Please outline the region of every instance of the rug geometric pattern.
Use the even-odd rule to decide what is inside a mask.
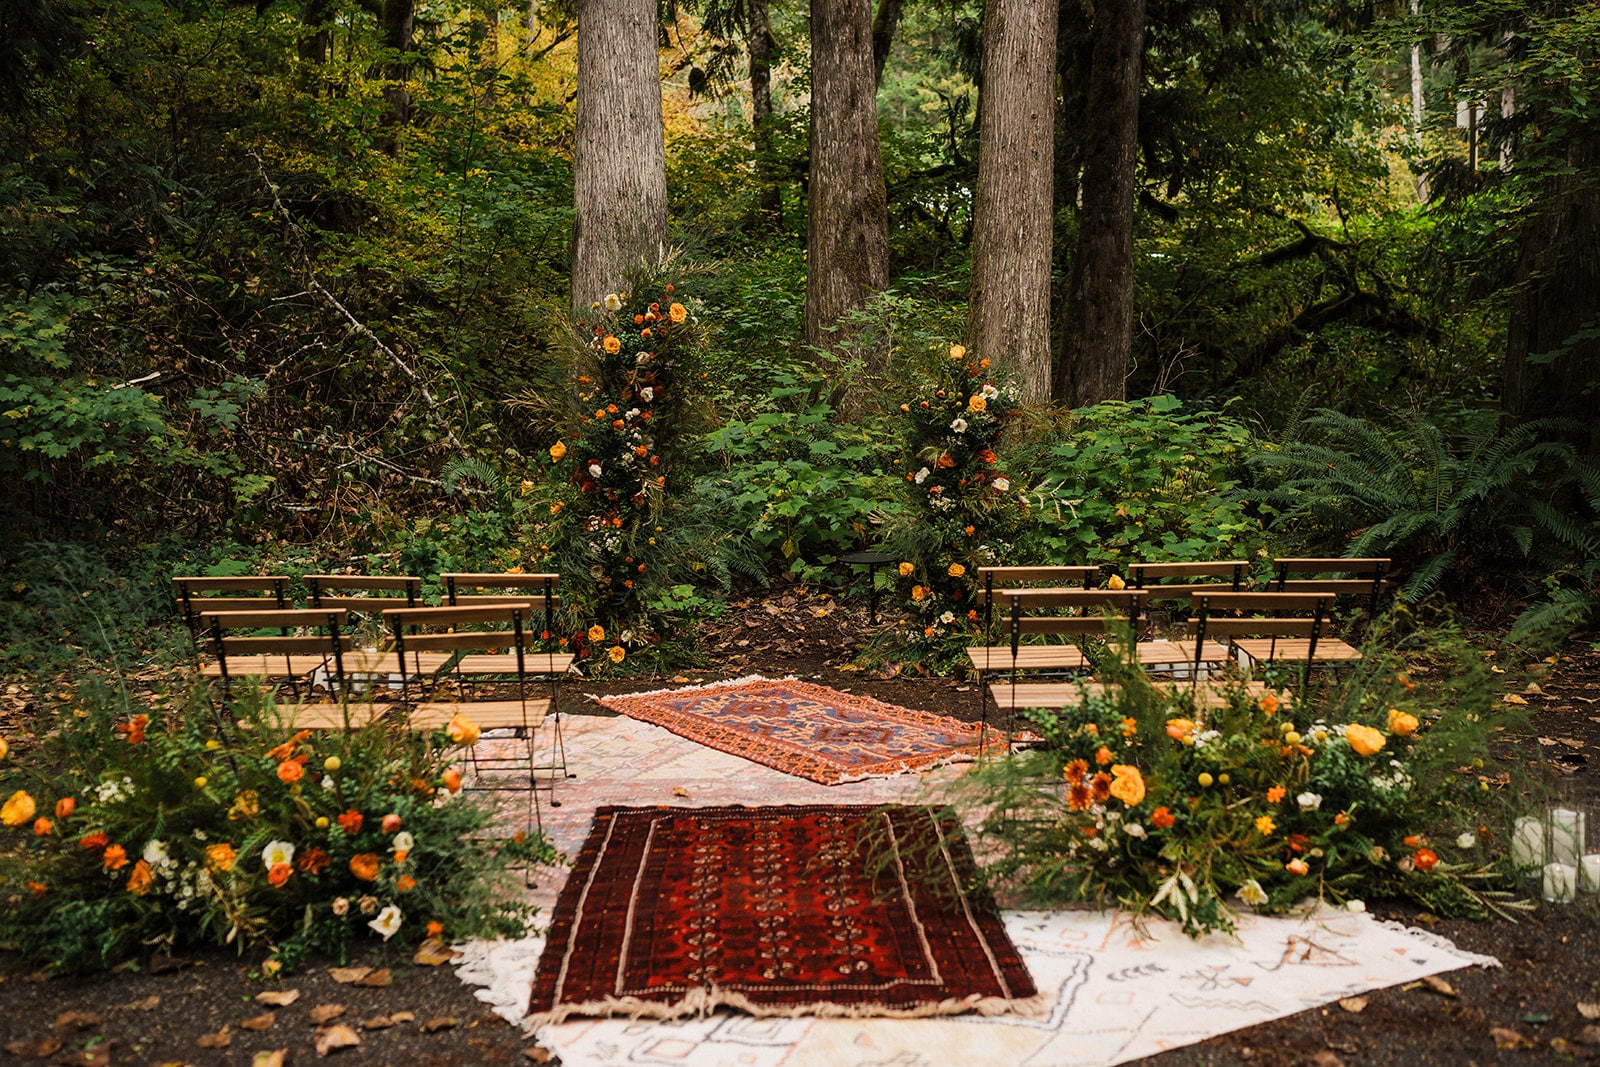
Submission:
[[[570,1014],[676,1017],[730,1004],[754,1015],[922,1016],[963,1012],[1029,1010],[1034,988],[987,893],[969,888],[976,870],[957,821],[929,808],[811,805],[771,807],[601,808],[558,903],[531,997],[534,1021],[557,1021]]]
[[[895,774],[939,764],[976,758],[985,740],[980,726],[793,679],[747,678],[675,690],[592,698],[606,707],[633,718],[658,725],[695,742],[827,785]]]

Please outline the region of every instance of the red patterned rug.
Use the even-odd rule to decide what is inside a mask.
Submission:
[[[662,727],[682,737],[825,785],[900,773],[937,764],[974,759],[982,746],[982,727],[797,680],[750,677],[710,685],[617,696],[593,697],[597,702],[627,716]]]
[[[1038,1012],[1037,992],[986,891],[974,889],[974,862],[955,816],[928,807],[807,806],[678,808],[602,807],[560,896],[534,983],[529,1022],[536,1026],[572,1015],[682,1016],[729,1005],[758,1015],[920,1016],[974,1012],[993,1014]]]

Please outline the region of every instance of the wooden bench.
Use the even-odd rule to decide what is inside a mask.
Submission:
[[[202,668],[206,675],[220,678],[227,693],[234,679],[249,677],[289,682],[296,689],[316,671],[331,669],[336,676],[343,676],[342,658],[352,647],[346,612],[334,609],[207,610],[199,612],[199,626],[215,662]],[[261,635],[260,630],[278,630],[276,635]]]
[[[1197,643],[1212,639],[1226,641],[1231,652],[1242,653],[1247,662],[1285,662],[1305,664],[1301,683],[1308,681],[1312,664],[1348,664],[1361,660],[1361,651],[1325,631],[1332,594],[1313,592],[1247,592],[1197,595],[1195,599],[1196,616],[1189,623],[1190,634]]]
[[[1081,706],[1089,696],[1100,696],[1115,692],[1116,686],[1105,683],[1086,681],[1020,683],[1013,685],[998,683],[990,686],[990,691],[999,706],[1009,708],[1012,712],[1032,708],[1062,709]],[[1216,708],[1226,706],[1233,694],[1241,689],[1254,701],[1272,693],[1287,705],[1290,699],[1288,692],[1270,687],[1265,682],[1253,681],[1241,686],[1224,682],[1191,682],[1172,680],[1155,680],[1150,683],[1162,692],[1193,696],[1196,708]]]
[[[1188,600],[1196,593],[1223,592],[1237,592],[1243,589],[1250,563],[1242,560],[1152,563],[1135,562],[1127,564],[1127,581],[1132,587],[1145,591],[1148,602]],[[1196,578],[1210,579],[1197,583]]]
[[[237,611],[285,609],[292,606],[289,597],[290,577],[283,575],[258,575],[254,576],[176,576],[171,579],[177,608],[181,619],[189,633],[197,659],[201,656],[204,637],[200,617],[202,611]]]

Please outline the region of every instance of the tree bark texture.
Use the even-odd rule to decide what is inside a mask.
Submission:
[[[746,0],[748,20],[747,38],[752,108],[752,125],[759,193],[759,210],[765,223],[780,227],[782,222],[782,199],[774,171],[771,142],[772,99],[771,92],[771,70],[774,39],[770,27],[768,0]]]
[[[481,0],[482,7],[474,10],[469,28],[469,43],[479,88],[479,100],[482,107],[493,108],[497,97],[497,80],[499,65],[499,33],[500,19],[499,0]]]
[[[830,331],[846,313],[862,307],[888,285],[887,204],[878,137],[869,0],[811,0],[812,78],[805,340],[814,347],[833,348],[839,335]]]
[[[1124,399],[1131,362],[1134,282],[1133,271],[1133,236],[1138,128],[1146,0],[1107,0],[1098,4],[1084,122],[1084,157],[1079,244],[1070,275],[1063,358],[1056,369],[1055,398],[1076,408],[1109,399]]]
[[[1503,409],[1512,422],[1552,415],[1578,420],[1587,425],[1587,446],[1600,451],[1600,394],[1594,386],[1600,379],[1600,338],[1591,335],[1600,328],[1600,178],[1600,136],[1591,132],[1568,151],[1569,173],[1548,179],[1546,200],[1522,237],[1508,327],[1508,343],[1503,375]],[[1585,330],[1591,334],[1586,340],[1577,336]]]
[[[386,83],[383,93],[390,110],[390,121],[396,125],[406,125],[409,121],[411,99],[406,85],[411,69],[409,54],[413,49],[414,21],[414,0],[384,0],[381,12],[382,43],[385,49],[397,53],[397,58],[381,71]]]
[[[1014,375],[1025,401],[1042,402],[1050,399],[1050,287],[1053,222],[1054,111],[1057,5],[1039,0],[987,0],[983,33],[983,77],[979,112],[980,142],[974,212],[967,346]]]
[[[301,37],[298,46],[298,53],[302,59],[319,65],[327,63],[332,38],[329,23],[332,17],[333,0],[305,0],[301,13],[302,24],[316,32]]]
[[[572,307],[575,313],[586,312],[593,302],[623,286],[628,268],[641,262],[656,262],[667,242],[667,206],[663,122],[657,42],[656,5],[650,0],[578,0],[578,74],[574,160],[575,212],[572,270]]]
[[[901,11],[902,0],[878,0],[872,26],[872,42],[874,73],[874,86],[880,86],[887,59],[890,52]]]

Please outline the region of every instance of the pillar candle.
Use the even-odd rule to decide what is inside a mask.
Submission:
[[[1600,893],[1600,853],[1584,855],[1581,862],[1582,886],[1585,891],[1593,893]]]
[[[1585,841],[1585,813],[1558,806],[1549,812],[1551,839],[1551,855],[1547,858],[1563,865],[1576,867],[1579,858],[1583,853]]]
[[[1531,816],[1518,818],[1515,822],[1511,842],[1511,855],[1513,863],[1518,867],[1529,867],[1540,866],[1545,862],[1544,847],[1544,823],[1540,819]]]
[[[1543,869],[1543,897],[1545,901],[1555,903],[1572,903],[1576,892],[1576,867],[1560,863],[1549,863]]]

